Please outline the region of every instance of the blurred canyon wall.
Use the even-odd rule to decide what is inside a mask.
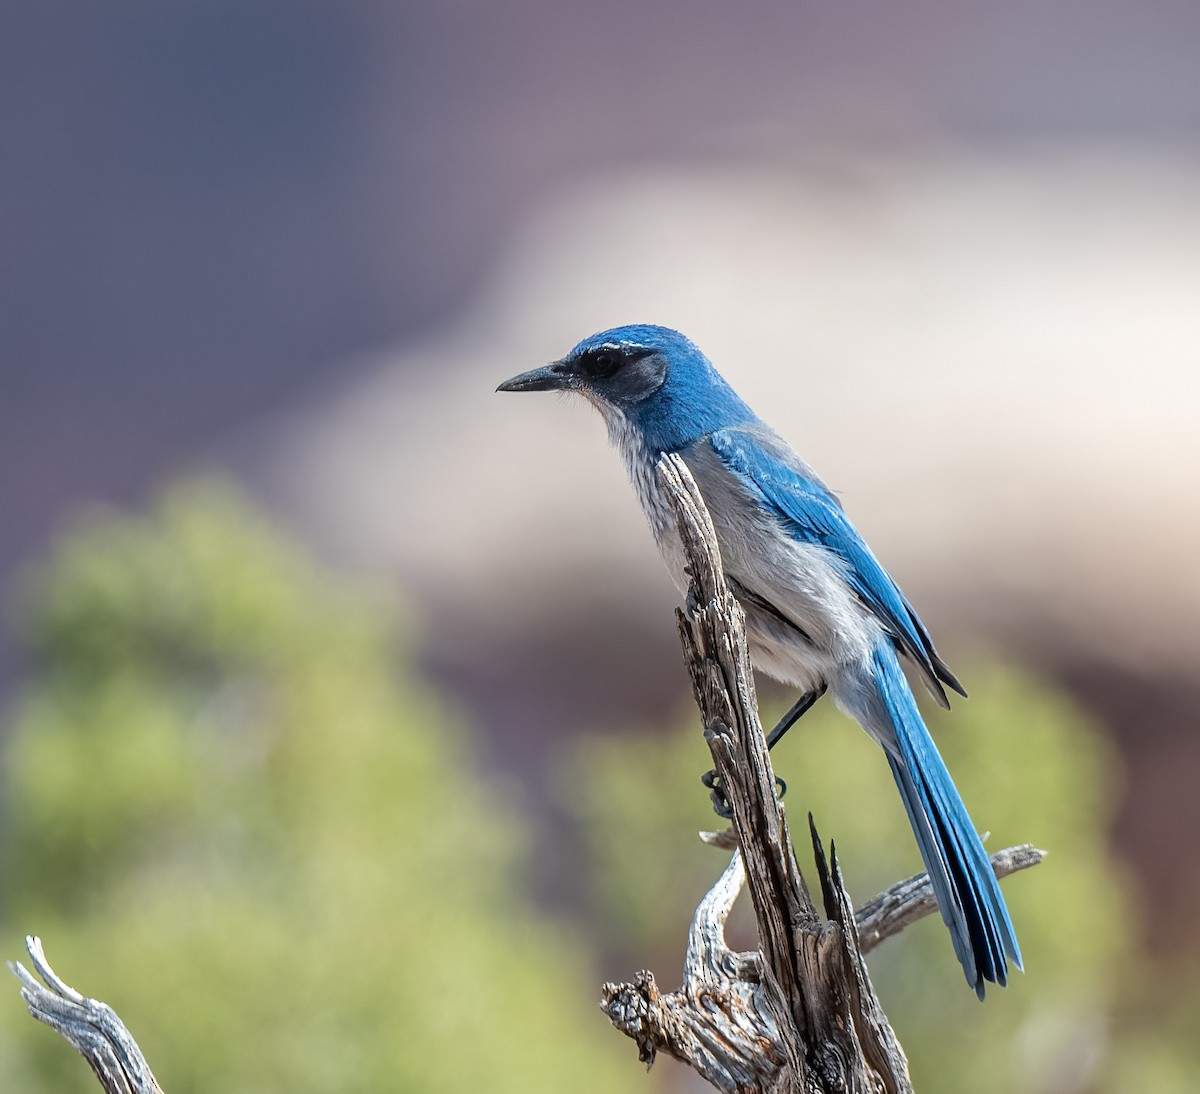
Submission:
[[[674,599],[599,423],[581,406],[492,394],[498,379],[562,353],[581,335],[621,321],[668,322],[694,336],[743,394],[821,470],[934,628],[952,663],[957,651],[1000,650],[1068,684],[1119,739],[1128,781],[1114,839],[1139,865],[1164,946],[1200,914],[1197,862],[1200,666],[1197,483],[1200,452],[1200,8],[1182,3],[951,5],[644,5],[224,2],[160,7],[128,2],[87,10],[52,2],[6,11],[0,50],[0,436],[0,576],[6,587],[77,509],[97,499],[136,503],[163,481],[196,467],[232,470],[285,523],[339,564],[374,575],[416,602],[428,665],[490,733],[491,761],[535,782],[549,735],[676,711],[687,700],[669,613]],[[25,665],[13,643],[0,650],[0,680],[15,694]]]

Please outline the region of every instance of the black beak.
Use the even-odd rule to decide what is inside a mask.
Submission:
[[[576,386],[577,374],[565,363],[561,361],[514,376],[501,384],[495,389],[499,392],[512,392],[558,390],[566,390]]]

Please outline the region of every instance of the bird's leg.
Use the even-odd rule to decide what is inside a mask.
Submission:
[[[825,693],[827,689],[827,685],[823,681],[819,687],[809,692],[802,694],[771,731],[767,735],[767,749],[772,750],[788,731]]]
[[[787,732],[817,701],[827,691],[827,685],[823,683],[817,688],[804,694],[793,704],[767,736],[766,741],[768,750],[772,749]],[[719,774],[713,769],[701,776],[701,783],[710,790],[710,796],[715,812],[724,819],[732,819],[732,808],[721,786]],[[787,784],[776,775],[777,796],[781,798],[786,794]]]

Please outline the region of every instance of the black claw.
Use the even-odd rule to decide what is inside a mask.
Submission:
[[[714,768],[701,776],[701,783],[710,790],[710,799],[716,814],[726,820],[733,820],[732,806],[722,788],[720,777]]]
[[[710,790],[710,797],[716,814],[726,820],[733,820],[733,814],[732,805],[723,791],[719,774],[714,769],[706,772],[699,778],[702,784]],[[787,784],[782,778],[775,776],[775,780],[777,798],[781,800],[787,792]]]

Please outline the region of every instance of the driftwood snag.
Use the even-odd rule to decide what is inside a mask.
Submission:
[[[928,878],[921,874],[900,882],[853,913],[832,844],[828,860],[810,816],[809,824],[822,906],[817,910],[797,865],[758,716],[742,612],[726,586],[712,524],[694,481],[679,457],[666,456],[658,470],[675,505],[692,581],[686,608],[678,613],[681,638],[714,763],[735,816],[729,832],[701,834],[708,843],[735,851],[729,865],[695,912],[688,942],[682,989],[662,995],[651,972],[641,971],[631,984],[604,985],[602,1005],[615,1026],[637,1042],[640,1058],[649,1066],[662,1051],[690,1065],[714,1087],[729,1094],[816,1094],[911,1091],[906,1058],[874,994],[862,955],[936,908]],[[25,943],[36,976],[18,962],[9,962],[31,1014],[63,1036],[83,1056],[108,1094],[164,1094],[133,1037],[110,1006],[74,991],[48,964],[39,939],[28,935]],[[760,950],[734,953],[726,945],[724,929],[731,906],[746,883],[753,899]],[[992,865],[1000,877],[1040,862],[1044,853],[1025,844],[993,854]]]
[[[137,1043],[111,1007],[100,1001],[85,997],[65,983],[54,971],[46,959],[40,939],[35,936],[26,936],[26,948],[37,977],[18,962],[8,962],[9,968],[21,983],[21,994],[32,1016],[62,1035],[84,1058],[108,1094],[163,1094]]]
[[[906,1058],[874,993],[862,954],[936,908],[927,876],[918,874],[867,903],[857,917],[844,887],[834,848],[827,857],[810,817],[809,823],[822,907],[818,912],[798,867],[759,721],[743,613],[725,583],[714,529],[696,484],[679,456],[666,455],[657,470],[673,502],[692,580],[686,607],[677,612],[681,640],[716,771],[733,810],[734,859],[696,911],[689,937],[682,989],[662,995],[652,974],[643,970],[630,984],[604,984],[602,1006],[616,1027],[636,1041],[641,1059],[650,1066],[661,1051],[686,1063],[718,1090],[762,1094],[849,1092],[901,1094],[912,1090]],[[757,919],[759,952],[730,952],[723,937],[726,917],[744,882],[748,885]],[[1043,853],[1025,845],[997,853],[992,860],[998,876],[1038,863]],[[724,833],[707,841],[727,846]]]

